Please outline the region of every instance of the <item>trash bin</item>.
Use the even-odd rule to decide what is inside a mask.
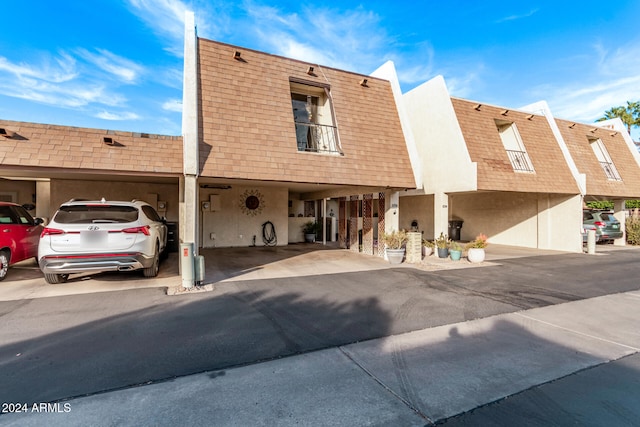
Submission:
[[[449,223],[449,238],[452,240],[460,240],[460,235],[463,222],[462,220],[450,220]]]

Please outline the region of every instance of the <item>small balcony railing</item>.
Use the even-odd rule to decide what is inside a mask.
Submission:
[[[614,164],[609,162],[602,162],[601,160],[600,164],[606,175],[609,180],[622,181],[622,180]]]
[[[514,170],[524,172],[534,172],[533,167],[527,153],[524,151],[506,150],[510,161]]]
[[[296,122],[296,134],[298,151],[325,153],[341,153],[337,137],[337,130],[335,126],[309,123],[300,123]]]

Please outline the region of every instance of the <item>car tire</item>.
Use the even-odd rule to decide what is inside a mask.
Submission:
[[[44,275],[45,279],[46,282],[50,284],[56,284],[63,283],[67,282],[69,275],[67,274],[49,274],[45,273]]]
[[[149,267],[144,269],[143,271],[144,277],[150,278],[155,277],[158,275],[159,269],[159,246],[156,244],[152,265]]]
[[[7,276],[10,259],[10,255],[8,251],[0,251],[0,281],[4,280]]]

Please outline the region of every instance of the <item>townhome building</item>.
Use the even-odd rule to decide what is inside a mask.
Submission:
[[[368,76],[201,38],[196,33],[193,14],[187,13],[185,30],[183,110],[183,131],[180,137],[0,120],[0,199],[33,206],[33,215],[49,219],[58,206],[71,198],[142,199],[153,205],[176,229],[176,242],[192,244],[194,249],[220,247],[281,246],[304,241],[303,226],[310,221],[321,224],[319,241],[366,254],[384,255],[380,234],[401,228],[422,232],[424,239],[433,239],[442,233],[464,242],[483,232],[493,244],[582,252],[582,210],[587,200],[614,200],[616,214],[624,224],[624,200],[640,198],[640,156],[619,119],[594,125],[556,119],[544,101],[519,109],[452,97],[440,75],[403,94],[393,64],[388,62]]]

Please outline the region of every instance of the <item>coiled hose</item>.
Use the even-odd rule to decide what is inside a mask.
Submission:
[[[262,224],[262,235],[263,241],[266,246],[275,246],[277,243],[277,237],[274,224],[268,221]]]

